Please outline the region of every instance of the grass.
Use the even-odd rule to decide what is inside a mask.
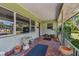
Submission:
[[[75,39],[79,39],[79,33],[71,33],[71,37]]]

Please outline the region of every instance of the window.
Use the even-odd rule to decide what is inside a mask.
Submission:
[[[16,16],[16,32],[17,34],[24,33],[28,33],[30,29],[30,28],[29,24],[30,26],[29,18],[26,18],[18,14]]]
[[[31,32],[35,31],[35,21],[31,20]]]
[[[1,7],[0,8],[0,35],[4,35],[13,34],[14,32],[14,12],[12,12],[8,10]],[[29,18],[22,16],[16,13],[16,27],[15,25],[16,29],[16,34],[27,33],[29,33],[30,31],[31,28],[31,32],[36,31],[35,30],[35,21],[31,20],[31,23],[29,19]],[[30,25],[31,25],[31,26],[30,27]]]
[[[1,7],[0,8],[0,35],[4,35],[13,34],[13,26],[14,22],[13,19],[13,12],[12,12]]]
[[[52,31],[53,27],[53,24],[52,23],[48,23],[47,25],[47,29],[51,29]]]

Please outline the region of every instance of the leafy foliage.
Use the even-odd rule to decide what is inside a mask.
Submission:
[[[73,44],[78,48],[79,48],[79,40],[77,39],[70,42]]]
[[[77,40],[74,36],[74,39],[71,35],[72,32],[75,36],[75,34],[79,34],[79,29],[77,27],[79,23],[79,15],[78,15],[74,17],[73,17],[65,22],[64,25],[64,29],[63,27],[64,31],[64,34],[67,39],[69,39],[67,38],[71,39],[71,43],[77,47],[78,49],[79,47],[79,38],[77,36]]]

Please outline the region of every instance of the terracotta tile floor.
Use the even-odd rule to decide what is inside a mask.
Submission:
[[[30,47],[27,52],[29,52],[35,45],[40,44],[48,45],[48,50],[47,48],[46,56],[61,56],[61,55],[58,50],[59,46],[60,46],[60,42],[57,42],[52,39],[50,41],[46,40],[43,40],[43,37],[42,37],[35,39],[30,46]],[[26,52],[26,54],[27,54],[27,53]]]

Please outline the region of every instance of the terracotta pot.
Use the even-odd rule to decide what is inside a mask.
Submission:
[[[14,49],[14,53],[19,53],[21,50],[21,46],[20,45],[16,45]]]
[[[63,55],[69,55],[73,54],[73,49],[63,46],[61,46],[60,45],[59,50]]]

